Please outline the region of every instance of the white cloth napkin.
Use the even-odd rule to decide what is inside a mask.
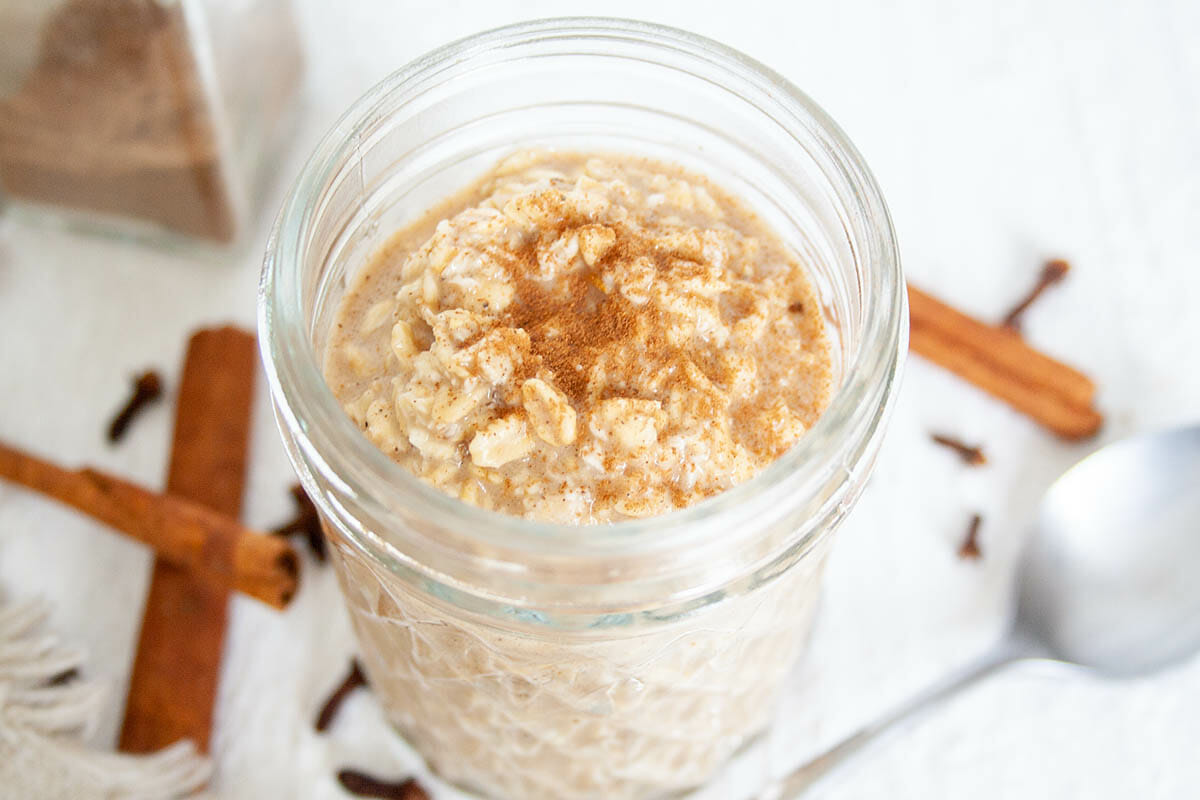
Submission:
[[[80,668],[84,657],[80,649],[63,646],[53,637],[41,631],[48,613],[45,605],[36,601],[0,606],[0,800],[173,800],[198,797],[210,774],[210,766],[189,741],[182,741],[151,755],[135,756],[103,751],[88,746],[84,741],[94,725],[108,693],[98,683],[81,678],[54,683],[55,677]]]

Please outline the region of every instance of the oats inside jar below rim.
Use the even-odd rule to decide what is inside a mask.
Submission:
[[[832,386],[829,344],[819,304],[804,267],[778,236],[743,203],[702,176],[663,162],[625,155],[524,151],[504,159],[492,171],[391,237],[357,276],[342,302],[326,354],[325,377],[348,414],[381,450],[428,483],[477,506],[549,522],[585,524],[651,516],[693,504],[752,477],[796,442],[827,406]]]

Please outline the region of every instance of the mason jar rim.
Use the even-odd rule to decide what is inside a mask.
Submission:
[[[259,291],[258,316],[261,350],[275,409],[282,425],[300,433],[297,444],[302,453],[288,452],[299,471],[317,471],[370,518],[386,518],[396,506],[507,552],[537,552],[540,556],[591,557],[698,545],[697,530],[718,531],[721,526],[697,524],[718,517],[729,520],[727,531],[803,486],[821,487],[836,500],[824,513],[836,514],[843,501],[834,487],[870,452],[870,443],[889,412],[907,339],[906,296],[893,227],[880,190],[860,154],[833,120],[814,102],[779,74],[744,54],[703,36],[656,24],[612,18],[576,17],[523,22],[469,36],[432,51],[391,74],[353,103],[318,145],[288,194],[268,243]],[[818,134],[842,179],[849,184],[867,235],[855,257],[870,260],[860,345],[826,411],[796,445],[750,480],[686,508],[653,517],[586,527],[529,520],[477,507],[441,492],[386,456],[357,429],[326,384],[306,320],[301,269],[305,245],[321,209],[322,188],[356,150],[361,132],[384,114],[394,96],[410,84],[434,76],[441,69],[487,52],[543,40],[618,39],[699,58],[758,90],[773,104],[772,119],[790,133],[798,125]],[[327,496],[313,498],[329,515],[345,517]],[[814,526],[807,535],[812,538],[828,526]]]

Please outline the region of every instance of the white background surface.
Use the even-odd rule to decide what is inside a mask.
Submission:
[[[998,318],[1034,278],[1044,257],[1067,256],[1076,268],[1026,319],[1029,339],[1095,376],[1109,424],[1094,443],[1067,447],[979,392],[917,359],[910,360],[900,402],[873,481],[837,542],[814,646],[797,673],[769,754],[750,759],[704,794],[712,798],[741,798],[743,778],[801,760],[980,652],[1004,629],[1012,563],[1040,495],[1058,473],[1105,440],[1200,417],[1200,313],[1200,5],[1190,0],[1143,2],[738,2],[325,2],[298,3],[310,59],[304,119],[245,247],[221,259],[169,255],[0,219],[0,437],[70,463],[91,463],[159,487],[165,474],[172,414],[169,403],[155,408],[116,449],[103,444],[104,423],[125,395],[128,375],[150,364],[163,367],[173,388],[186,334],[196,326],[230,320],[252,326],[255,284],[266,227],[300,162],[338,113],[383,75],[430,48],[465,34],[519,19],[578,12],[634,16],[686,27],[742,49],[795,81],[840,122],[871,164],[891,205],[910,279],[984,318]],[[823,791],[828,798],[1195,797],[1200,785],[1200,659],[1156,677],[1118,684],[1023,669],[996,677],[859,764]],[[344,764],[400,776],[414,762],[389,736],[369,695],[356,694],[327,736],[313,734],[310,718],[343,671],[352,645],[331,573],[308,569],[301,596],[284,616],[242,599],[235,601],[217,715],[217,787],[227,798],[342,798],[332,774]],[[151,563],[144,549],[23,491],[0,485],[0,599],[46,596],[54,605],[53,627],[92,651],[92,673],[114,686],[112,711],[98,739],[114,739]],[[245,519],[267,527],[288,516],[290,476],[260,385]],[[934,427],[985,443],[992,464],[970,471],[926,439]],[[976,509],[984,514],[982,562],[961,562],[954,554],[967,520]]]

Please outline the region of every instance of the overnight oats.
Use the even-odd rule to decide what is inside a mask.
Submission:
[[[684,507],[745,481],[796,443],[829,402],[830,358],[821,311],[803,266],[749,209],[702,177],[663,163],[638,158],[534,151],[510,156],[484,178],[390,239],[348,291],[330,338],[325,371],[329,384],[351,418],[381,450],[427,482],[469,503],[533,519],[572,524],[604,523],[659,514]]]
[[[871,177],[839,130],[788,83],[711,41],[642,23],[588,19],[528,23],[466,39],[413,64],[364,98],[318,149],[286,203],[268,249],[259,306],[264,356],[280,428],[292,462],[320,511],[366,672],[388,718],[440,777],[496,800],[653,799],[698,787],[763,731],[811,626],[832,532],[855,504],[878,449],[905,345],[903,282],[887,215]]]
[[[704,178],[664,163],[630,157],[534,151],[509,156],[486,176],[391,238],[349,288],[329,340],[325,377],[348,414],[378,448],[420,478],[467,503],[537,520],[584,525],[651,516],[687,506],[747,480],[797,442],[827,405],[831,359],[819,305],[803,266],[748,208]],[[498,787],[509,798],[638,797],[689,785],[706,776],[766,721],[770,703],[811,617],[816,581],[799,569],[733,612],[645,637],[568,645],[518,638],[478,625],[451,623],[365,563],[349,558],[342,580],[370,674],[396,723],[444,776],[470,787]]]

